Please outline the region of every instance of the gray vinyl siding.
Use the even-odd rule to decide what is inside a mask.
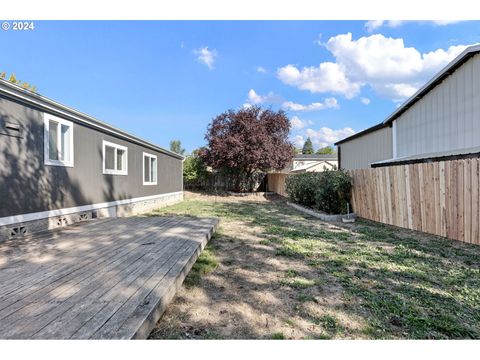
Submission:
[[[395,120],[397,129],[397,157],[402,157],[423,154],[428,154],[480,146],[480,53],[471,58]]]
[[[48,112],[73,122],[74,152],[74,167],[52,166],[44,165],[44,139],[43,110],[0,96],[0,126],[6,121],[20,124],[22,138],[13,137],[0,133],[0,217],[9,216],[113,201],[182,191],[182,160],[138,144],[124,140],[92,128],[66,116]],[[104,175],[102,168],[102,140],[104,140],[128,147],[128,175]],[[157,185],[143,185],[143,151],[157,156]]]
[[[374,162],[389,159],[392,157],[392,129],[389,127],[385,127],[345,142],[338,145],[340,149],[340,164],[341,168],[346,170],[353,169],[370,168],[370,164]]]

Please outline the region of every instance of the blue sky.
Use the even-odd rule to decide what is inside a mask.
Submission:
[[[0,72],[15,73],[19,79],[35,84],[39,93],[165,147],[174,139],[180,139],[188,151],[203,145],[206,127],[213,117],[230,108],[236,109],[253,104],[285,110],[292,120],[292,139],[298,146],[309,135],[317,148],[382,121],[408,96],[451,60],[468,45],[480,42],[480,22],[443,23],[439,22],[295,21],[223,21],[219,22],[195,21],[113,21],[35,21],[35,31],[0,31]]]

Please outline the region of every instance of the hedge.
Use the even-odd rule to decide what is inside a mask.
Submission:
[[[351,177],[344,170],[327,170],[323,172],[308,172],[288,176],[286,180],[286,191],[290,199],[295,202],[303,205],[315,208],[330,214],[345,214],[347,211],[347,202],[349,202],[351,187]]]

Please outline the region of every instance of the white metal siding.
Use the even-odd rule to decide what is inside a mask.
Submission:
[[[392,150],[392,129],[389,127],[385,127],[338,145],[340,148],[340,155],[341,167],[344,169],[353,169],[370,168],[371,163],[383,160],[391,159],[393,155]]]
[[[441,83],[434,88],[399,117],[395,120],[397,124],[397,156],[400,157],[453,150],[480,146],[480,53],[467,61]],[[343,150],[342,152],[342,167],[343,165]]]

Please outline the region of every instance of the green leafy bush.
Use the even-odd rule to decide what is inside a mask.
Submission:
[[[183,166],[183,174],[185,186],[187,188],[200,188],[205,186],[205,183],[208,177],[208,173],[207,168],[203,160],[199,155],[197,150],[195,150],[192,155],[186,157]]]
[[[320,178],[319,173],[310,172],[306,172],[288,176],[286,179],[286,191],[290,199],[296,202],[307,206],[311,206],[315,205],[315,194],[317,189],[320,185]]]
[[[339,170],[332,171],[328,170],[321,173],[320,178],[321,176],[320,187],[316,190],[315,199],[315,205],[321,210],[331,214],[343,214],[347,212],[347,202],[349,202],[351,187],[351,177],[345,171]]]
[[[343,214],[347,212],[347,202],[349,201],[351,188],[351,177],[344,170],[328,170],[318,173],[303,173],[288,176],[286,182],[286,190],[290,199],[303,205],[313,207],[330,214]]]

